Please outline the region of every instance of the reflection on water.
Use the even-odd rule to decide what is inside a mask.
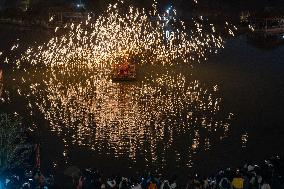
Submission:
[[[242,148],[246,148],[246,147],[248,140],[248,133],[244,133],[241,137],[241,140]]]
[[[16,74],[19,70],[25,74],[19,75],[14,75],[14,80],[20,83],[16,90],[19,96],[24,96],[28,102],[27,108],[32,116],[37,116],[38,110],[49,123],[50,129],[63,139],[65,146],[63,155],[68,157],[68,147],[74,144],[92,149],[96,155],[103,157],[113,156],[117,158],[126,157],[128,161],[137,162],[142,158],[146,165],[155,165],[163,168],[174,159],[177,166],[189,167],[193,166],[192,157],[199,149],[209,150],[213,144],[212,141],[221,140],[227,136],[232,114],[222,112],[221,99],[217,86],[206,86],[200,82],[189,77],[190,73],[185,74],[178,69],[178,65],[190,71],[190,65],[206,58],[206,53],[216,53],[218,49],[223,47],[223,39],[214,32],[214,25],[212,33],[205,32],[201,23],[194,20],[194,27],[190,30],[190,37],[185,31],[183,23],[175,20],[182,28],[173,29],[173,36],[165,42],[164,37],[164,21],[158,20],[154,25],[146,13],[130,8],[129,13],[121,16],[114,5],[106,12],[106,16],[100,17],[95,21],[90,18],[80,25],[65,25],[71,30],[60,37],[55,36],[46,43],[37,47],[30,47],[20,58],[15,61]],[[130,83],[113,83],[109,77],[112,70],[112,64],[123,58],[126,57],[133,60],[141,72],[136,82]],[[15,44],[10,51],[15,51],[20,45]],[[158,18],[162,18],[161,14]]]
[[[73,144],[87,147],[104,156],[108,154],[117,157],[126,156],[134,162],[142,156],[147,164],[157,164],[165,166],[167,153],[175,148],[174,155],[178,165],[182,157],[188,167],[192,166],[191,157],[198,149],[210,150],[211,140],[222,139],[227,135],[232,114],[224,114],[220,109],[221,98],[219,96],[218,86],[208,87],[196,80],[190,81],[184,75],[173,72],[151,75],[141,81],[127,83],[114,83],[109,79],[96,76],[100,75],[93,70],[88,73],[89,77],[86,81],[73,81],[81,76],[80,72],[73,73],[72,76],[63,77],[62,73],[51,74],[43,89],[38,85],[31,85],[31,96],[36,97],[36,101],[30,103],[36,105],[50,123],[51,129],[63,138],[66,146]],[[150,66],[146,69],[149,73],[153,68]],[[63,155],[68,156],[67,150]]]

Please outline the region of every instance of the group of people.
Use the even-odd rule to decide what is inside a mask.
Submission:
[[[43,174],[39,169],[35,169],[34,171],[25,171],[24,173],[18,174],[10,174],[5,177],[2,176],[0,179],[0,189],[51,189],[55,187],[56,186],[53,175],[45,176]]]
[[[202,178],[196,175],[194,177],[190,177],[185,188],[188,189],[284,189],[284,161],[277,156],[268,160],[266,160],[262,163],[258,165],[254,164],[250,162],[245,162],[244,166],[232,169],[232,168],[221,169],[215,174],[209,177],[204,177]]]
[[[135,177],[125,177],[113,175],[109,177],[107,177],[101,172],[95,169],[85,169],[81,170],[79,175],[71,178],[69,186],[65,187],[60,186],[52,176],[44,177],[39,168],[32,172],[27,172],[23,178],[20,178],[15,175],[2,181],[0,180],[0,189],[57,189],[61,188],[80,189],[284,189],[284,161],[277,156],[257,165],[247,161],[243,166],[236,168],[229,168],[221,169],[211,176],[203,177],[197,174],[189,175],[187,180],[185,180],[183,175],[179,175],[179,178],[175,175],[167,179],[160,174],[153,174],[149,172],[146,174],[140,174]]]
[[[102,175],[99,171],[94,171],[90,169],[86,169],[81,176],[77,185],[76,189],[131,189],[177,189],[178,185],[177,184],[177,176],[175,175],[170,178],[172,179],[167,180],[163,179],[161,175],[161,174],[154,176],[150,171],[147,175],[143,175],[136,177],[138,178],[132,177],[130,177],[112,176],[105,180],[104,179]]]
[[[140,176],[138,178],[112,177],[104,181],[99,172],[95,172],[93,175],[89,169],[89,173],[82,174],[77,185],[77,189],[126,189],[175,189],[179,188],[190,189],[284,189],[284,161],[278,157],[274,157],[258,165],[254,164],[250,162],[246,162],[243,166],[236,168],[227,168],[219,170],[217,173],[207,177],[203,177],[196,174],[189,176],[187,182],[178,181],[177,176],[174,176],[170,179],[165,179],[160,175],[154,175],[148,172],[148,175]]]

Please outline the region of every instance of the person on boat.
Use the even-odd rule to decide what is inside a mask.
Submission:
[[[120,72],[121,71],[123,76],[127,76],[129,73],[129,71],[130,67],[129,62],[127,58],[125,58],[123,64],[121,66]]]

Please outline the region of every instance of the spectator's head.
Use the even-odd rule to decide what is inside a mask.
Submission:
[[[235,173],[235,177],[241,177],[242,176],[240,170],[238,168]]]
[[[106,185],[104,184],[102,184],[101,187],[101,189],[106,189]]]

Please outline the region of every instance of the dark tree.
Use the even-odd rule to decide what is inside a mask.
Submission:
[[[21,121],[19,117],[14,115],[2,114],[0,114],[0,174],[4,172],[13,170],[14,169],[24,168],[28,166],[27,160],[29,159],[32,152],[32,150],[31,145],[26,144],[26,139],[22,131]]]

